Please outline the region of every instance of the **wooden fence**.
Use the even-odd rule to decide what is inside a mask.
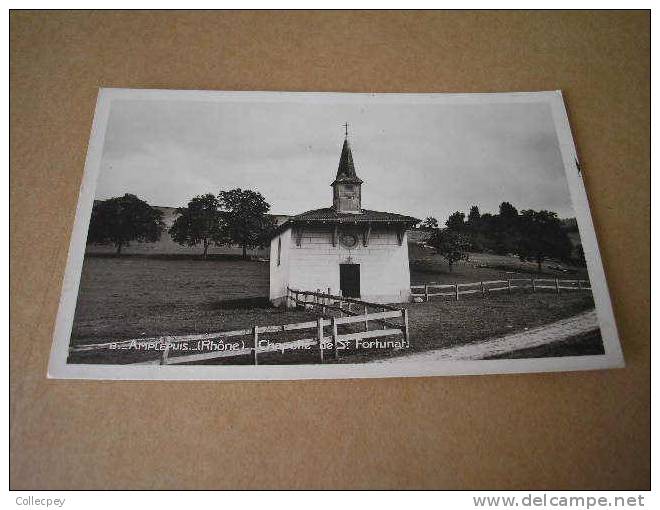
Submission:
[[[405,309],[398,308],[394,306],[386,304],[369,302],[353,298],[342,296],[341,293],[337,295],[332,294],[330,287],[327,293],[320,292],[320,289],[315,292],[298,290],[287,287],[287,295],[286,299],[287,307],[292,305],[298,307],[315,310],[322,315],[326,315],[329,310],[336,311],[342,314],[353,316],[361,315],[366,316],[369,314],[369,307],[378,311],[401,311],[403,316]],[[383,319],[372,319],[377,321],[385,326],[400,327]],[[367,319],[365,321],[365,329],[368,329]]]
[[[334,319],[337,325],[363,323],[364,331],[347,335],[339,335],[339,340],[356,340],[398,334],[402,334],[406,342],[410,341],[408,314],[407,309],[381,303],[375,303],[353,298],[332,294],[330,287],[327,293],[322,293],[319,288],[316,292],[293,289],[287,287],[287,295],[286,300],[287,306],[294,306],[312,310],[324,316],[331,312],[338,312],[342,317],[336,319],[332,318],[331,323]],[[375,322],[381,329],[374,329],[369,322]],[[400,318],[400,322],[395,321]],[[333,326],[333,331],[337,329]]]
[[[517,278],[513,279],[484,281],[468,283],[440,284],[431,283],[422,285],[411,285],[412,298],[421,298],[428,302],[431,297],[438,296],[452,297],[459,301],[461,295],[480,294],[484,298],[491,292],[506,291],[510,294],[516,289],[528,289],[535,293],[541,290],[550,290],[558,294],[562,291],[574,291],[591,290],[590,282],[586,280],[561,280],[557,278],[552,279],[532,278]],[[414,292],[419,290],[423,292]]]
[[[149,365],[158,364],[165,365],[191,363],[216,359],[250,355],[253,365],[259,365],[259,356],[271,352],[291,350],[318,346],[318,356],[321,363],[325,361],[326,351],[332,351],[335,360],[339,358],[339,343],[402,334],[405,342],[409,342],[408,311],[387,305],[371,303],[335,295],[288,289],[288,299],[293,300],[296,306],[303,305],[325,315],[330,310],[341,312],[339,317],[318,317],[315,321],[269,326],[254,326],[248,329],[212,333],[142,338],[137,338],[115,342],[81,345],[70,347],[69,353],[80,353],[110,350],[124,350],[141,346],[145,348],[156,347],[161,351],[160,359],[136,363]],[[192,354],[173,355],[181,344],[203,341],[223,342],[227,339],[236,339],[242,337],[248,337],[240,342],[240,348],[226,348],[228,344],[218,343],[224,350],[213,350]],[[313,330],[313,337],[285,342],[268,342],[265,346],[259,343],[260,334]],[[365,326],[363,331],[339,334],[338,327],[353,324]],[[375,322],[382,327],[376,330],[369,324]],[[325,334],[325,328],[330,328],[329,335]],[[400,323],[392,322],[399,318]]]

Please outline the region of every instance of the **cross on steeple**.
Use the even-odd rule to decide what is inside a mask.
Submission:
[[[345,136],[347,139],[348,135],[348,124],[347,122],[343,125],[345,128]]]

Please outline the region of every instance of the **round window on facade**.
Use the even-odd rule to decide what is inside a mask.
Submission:
[[[345,233],[340,235],[340,242],[344,247],[349,248],[354,248],[357,244],[358,240],[356,236],[353,234],[347,233]]]

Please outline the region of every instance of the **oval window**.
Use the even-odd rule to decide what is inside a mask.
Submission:
[[[340,239],[340,243],[344,246],[348,248],[352,248],[356,246],[358,241],[356,236],[352,234],[341,234]]]

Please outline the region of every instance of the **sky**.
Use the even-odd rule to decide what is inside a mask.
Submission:
[[[496,212],[501,201],[509,201],[519,209],[550,209],[562,217],[574,216],[550,107],[545,103],[430,104],[372,104],[228,103],[175,100],[115,100],[112,104],[103,150],[96,199],[104,199],[130,192],[155,206],[183,206],[195,195],[240,187],[261,191],[275,214],[294,214],[332,205],[331,183],[335,177],[344,136],[344,122],[349,122],[349,137],[358,176],[362,179],[362,208],[411,215],[422,219],[431,215],[443,222],[455,210],[466,212],[475,204],[483,212]]]

